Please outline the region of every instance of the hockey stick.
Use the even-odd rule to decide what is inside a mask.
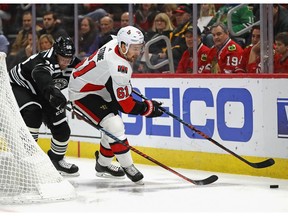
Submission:
[[[228,152],[243,162],[254,168],[265,168],[270,166],[274,164],[275,162],[272,158],[259,162],[255,162],[257,163],[250,162],[245,159],[227,148],[222,145],[218,142],[213,139],[201,131],[196,128],[192,125],[187,123],[183,120],[179,118],[179,117],[168,111],[164,108],[163,107],[159,107],[160,110],[172,117],[192,130],[203,137],[219,147]],[[148,100],[145,96],[138,92],[134,90],[133,91],[134,93],[142,98],[142,99],[147,100]]]
[[[181,174],[167,166],[154,159],[138,150],[132,146],[129,145],[124,142],[116,137],[112,134],[99,125],[97,125],[94,123],[82,113],[77,110],[71,108],[67,106],[66,105],[66,109],[71,112],[75,114],[79,119],[83,120],[90,125],[98,130],[103,132],[108,136],[118,142],[127,147],[139,155],[154,163],[171,172],[175,174],[185,180],[196,185],[205,185],[210,184],[214,182],[218,179],[218,176],[214,175],[212,175],[209,177],[205,179],[199,180],[193,180]]]

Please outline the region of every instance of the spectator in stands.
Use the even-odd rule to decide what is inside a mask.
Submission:
[[[251,34],[251,44],[245,48],[244,47],[243,53],[238,66],[236,67],[235,72],[238,73],[252,73],[256,71],[249,71],[247,67],[249,60],[250,53],[253,46],[257,44],[260,40],[260,26],[258,25],[256,25],[252,27]]]
[[[87,55],[89,54],[90,55],[94,52],[96,51],[103,45],[112,39],[112,36],[110,35],[116,35],[117,33],[114,29],[114,23],[113,19],[109,16],[105,16],[100,19],[100,32],[98,32],[94,41],[90,48],[90,53],[87,53]]]
[[[163,6],[161,8],[161,12],[163,12],[167,14],[171,21],[174,26],[177,26],[175,15],[175,14],[172,13],[177,9],[177,4],[163,4]]]
[[[288,73],[288,32],[281,32],[277,34],[275,38],[275,51],[276,51],[274,59],[274,73]]]
[[[211,26],[211,31],[213,38],[214,45],[209,52],[207,59],[207,63],[201,72],[206,73],[221,73],[230,74],[235,72],[235,68],[238,66],[240,58],[241,58],[243,51],[242,47],[230,38],[228,29],[226,25],[222,23],[216,23]]]
[[[288,32],[281,32],[276,35],[275,40],[275,45],[274,64],[274,73],[288,73]],[[261,73],[260,56],[260,42],[258,42],[251,50],[251,52],[249,58],[249,62],[248,67],[249,71],[253,72],[254,73]]]
[[[97,32],[96,31],[94,21],[89,17],[84,17],[81,21],[80,25],[79,38],[79,58],[87,57],[88,56],[94,52],[96,50],[91,50],[91,46],[93,43],[95,41]]]
[[[5,35],[1,34],[0,35],[0,52],[3,52],[7,55],[9,47],[9,43],[10,44],[8,40]]]
[[[288,32],[288,10],[284,7],[279,4],[273,4],[273,15],[274,33],[274,38],[278,33],[283,32]]]
[[[186,30],[184,34],[186,43],[188,49],[184,52],[180,61],[177,68],[176,73],[193,73],[193,46],[194,42],[193,37],[193,27],[191,24]],[[210,49],[202,43],[200,27],[197,27],[197,57],[198,65],[197,69],[204,67],[206,63],[208,54]]]
[[[247,6],[243,6],[235,11],[236,12],[232,13],[231,19],[232,23],[232,31],[236,33],[250,25],[254,24],[254,18],[252,10]],[[211,47],[212,47],[213,43],[213,37],[210,31],[211,26],[215,23],[220,22],[224,23],[227,27],[227,14],[230,10],[236,6],[238,5],[234,4],[224,4],[224,5],[220,7],[217,11],[215,15],[208,24],[205,32],[206,36],[204,37],[203,42],[206,46]],[[245,39],[250,35],[248,34],[243,34],[234,38],[236,42],[237,42],[242,45],[240,46],[245,46],[246,41]]]
[[[215,16],[216,12],[215,4],[200,4],[199,15],[199,17],[200,19],[204,17],[211,16]]]
[[[215,4],[200,4],[199,15],[198,21],[197,24],[201,31],[202,32],[207,25],[215,15],[216,13]]]
[[[14,42],[12,45],[11,50],[8,57],[7,56],[7,61],[10,62],[14,61],[13,59],[21,49],[25,49],[29,42],[28,41],[28,36],[30,32],[31,34],[32,28],[32,13],[29,11],[27,11],[23,13],[22,20],[22,28],[18,33]],[[40,26],[36,25],[36,31],[38,31],[42,29]]]
[[[156,6],[156,4],[138,4],[139,8],[135,11],[134,18],[134,23],[135,27],[139,28],[142,32],[146,32],[152,29],[153,23],[155,17],[159,12]]]
[[[174,27],[170,19],[166,13],[158,13],[155,17],[153,25],[150,31],[148,31],[145,35],[145,41],[147,42],[158,37],[159,36],[166,36],[169,40],[169,36],[172,31],[173,31]],[[150,62],[154,65],[160,62],[158,61],[163,61],[163,59],[160,60],[160,56],[163,51],[167,49],[167,45],[165,41],[164,40],[160,40],[150,45],[149,52],[151,55]],[[141,70],[139,68],[135,71],[139,72],[144,70],[145,72],[149,71],[150,72],[161,72],[167,70],[167,67],[162,67],[156,70],[148,69],[145,63],[144,64],[145,60],[143,59],[144,68],[140,64]]]
[[[83,19],[84,17],[88,17],[92,19],[94,21],[95,29],[98,30],[99,30],[100,23],[100,19],[104,17],[109,15],[107,11],[101,7],[104,5],[94,4],[83,4],[84,8],[86,9],[87,13],[83,15],[78,15],[79,19]]]
[[[42,51],[50,49],[53,45],[55,41],[54,41],[53,37],[49,34],[43,34],[45,35],[41,35],[38,41],[39,52],[40,51]]]
[[[57,21],[57,17],[55,13],[51,11],[48,11],[44,13],[43,18],[43,30],[42,28],[39,32],[38,30],[38,37],[39,37],[44,34],[50,34],[52,35],[54,40],[55,40],[61,36],[64,37],[68,37],[68,35],[64,28],[61,27]]]
[[[148,31],[145,35],[145,41],[150,41],[150,40],[162,35],[163,35],[169,38],[170,33],[174,30],[175,27],[173,25],[171,21],[166,13],[160,13],[155,16],[155,17],[153,25],[150,31]],[[165,41],[161,40],[150,46],[149,53],[156,54],[158,57],[158,54],[163,52],[163,49],[167,47]]]
[[[16,55],[12,58],[14,59],[9,59],[9,63],[7,63],[7,66],[8,70],[9,70],[15,66],[17,64],[24,61],[33,54],[33,41],[32,30],[30,30],[27,35],[27,45],[25,47],[21,47],[18,51]],[[36,42],[37,44],[37,41]]]
[[[187,46],[185,40],[184,33],[188,27],[192,22],[191,18],[192,16],[192,12],[189,6],[187,5],[181,5],[172,13],[174,13],[176,18],[177,24],[177,26],[170,35],[170,40],[172,49],[173,57],[174,67],[175,71],[181,58],[184,52],[187,48]],[[158,55],[162,59],[166,59],[167,57],[167,49],[166,51]]]
[[[125,11],[127,12],[123,12],[121,16],[120,24],[120,28],[125,27],[129,25],[129,12]]]

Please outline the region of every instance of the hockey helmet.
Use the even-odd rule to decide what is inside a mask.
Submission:
[[[123,54],[126,54],[127,53],[129,48],[131,44],[143,44],[144,46],[144,36],[142,32],[137,28],[132,26],[128,26],[121,28],[118,32],[117,36],[118,44],[118,45],[121,50],[121,44],[124,43],[126,47],[126,52]]]
[[[55,42],[53,45],[54,49],[56,53],[57,54],[61,55],[61,56],[69,58],[69,57],[72,58],[75,52],[75,49],[73,41],[68,37],[64,37],[60,36]]]

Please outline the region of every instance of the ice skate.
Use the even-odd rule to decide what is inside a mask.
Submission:
[[[77,165],[69,163],[64,160],[64,158],[60,159],[62,160],[57,160],[51,150],[49,150],[48,153],[48,155],[54,166],[62,176],[74,176],[76,177],[80,175],[78,171],[79,169]]]
[[[96,172],[96,176],[100,177],[109,178],[125,178],[125,174],[122,168],[118,166],[111,164],[108,166],[103,166],[99,164],[98,160],[99,156],[99,152],[97,151],[95,152],[96,162],[95,168]]]
[[[123,167],[125,173],[130,180],[135,183],[140,185],[144,185],[144,182],[142,180],[144,177],[142,173],[133,165],[135,164],[130,165],[130,166],[125,168]]]

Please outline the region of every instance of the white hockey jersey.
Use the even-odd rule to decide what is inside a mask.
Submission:
[[[106,101],[110,103],[112,99],[111,94],[107,89],[107,85],[112,85],[113,93],[117,101],[121,106],[124,112],[128,113],[132,110],[135,105],[131,96],[132,88],[130,81],[132,73],[132,68],[129,62],[124,58],[120,55],[117,44],[117,39],[113,39],[105,45],[101,47],[98,51],[85,60],[78,64],[71,74],[70,80],[68,88],[69,96],[69,100],[72,101],[78,100],[90,94],[95,94],[100,96]]]

